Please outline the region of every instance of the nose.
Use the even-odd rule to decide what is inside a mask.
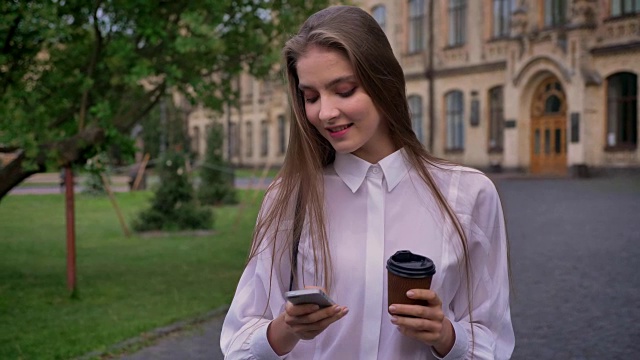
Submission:
[[[320,100],[320,111],[318,115],[319,119],[323,122],[327,122],[339,116],[339,109],[335,105],[331,98],[326,97],[321,99]]]

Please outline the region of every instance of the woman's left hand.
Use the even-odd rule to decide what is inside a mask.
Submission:
[[[433,347],[439,356],[445,356],[451,349],[455,342],[455,334],[452,324],[444,315],[442,308],[442,303],[434,290],[418,289],[414,289],[407,292],[407,297],[412,299],[425,300],[428,302],[429,306],[393,304],[389,307],[389,311],[392,315],[391,322],[398,326],[399,331],[403,334],[421,341]],[[415,316],[413,318],[406,316]]]

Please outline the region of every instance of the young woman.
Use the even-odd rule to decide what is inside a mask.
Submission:
[[[413,133],[405,92],[404,74],[382,30],[371,16],[357,7],[335,6],[312,15],[284,48],[290,98],[294,117],[286,158],[278,178],[267,192],[255,230],[249,259],[223,326],[220,346],[228,359],[508,359],[515,345],[510,316],[507,241],[500,201],[492,182],[478,171],[446,163],[429,155]],[[409,298],[428,300],[428,306],[388,304],[386,258],[404,249],[432,258],[437,268],[430,289],[413,289],[406,294]],[[311,286],[323,287],[338,305],[320,309],[316,304],[295,305],[285,300],[285,291]]]

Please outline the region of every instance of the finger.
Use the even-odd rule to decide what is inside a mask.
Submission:
[[[411,299],[415,299],[424,300],[428,301],[430,306],[433,305],[441,305],[442,303],[436,292],[432,290],[428,289],[412,289],[407,292],[406,296]]]
[[[312,323],[300,323],[291,325],[292,329],[298,333],[307,333],[320,332],[327,328],[328,326],[344,317],[348,312],[348,308],[342,307],[340,311],[331,316]]]
[[[444,318],[444,314],[441,307],[429,307],[418,305],[394,304],[389,307],[389,314],[396,315],[404,317],[407,316],[414,317],[436,321],[442,322]]]
[[[419,331],[412,329],[404,327],[398,327],[398,331],[400,331],[403,335],[431,344],[435,343],[438,339],[438,333],[433,332]]]
[[[285,311],[288,315],[293,316],[301,316],[309,314],[317,311],[321,308],[316,304],[306,304],[296,305],[291,303],[288,300],[285,306]]]
[[[409,329],[416,331],[430,332],[434,332],[439,333],[442,328],[442,322],[424,319],[422,318],[413,318],[401,316],[391,316],[391,322],[397,326]]]
[[[330,307],[324,308],[308,314],[297,316],[291,316],[289,319],[285,318],[286,322],[291,325],[298,324],[310,324],[318,322],[323,320],[340,314],[346,308],[336,305]]]

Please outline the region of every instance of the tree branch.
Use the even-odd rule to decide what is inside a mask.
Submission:
[[[22,14],[19,14],[14,20],[8,32],[3,46],[2,53],[5,54],[9,53],[10,49],[11,49],[11,41],[17,32],[19,25],[22,20]]]
[[[0,145],[0,153],[11,153],[16,152],[20,148],[13,146]]]
[[[44,170],[39,167],[31,169],[27,169],[23,166],[26,159],[26,154],[20,150],[15,158],[0,170],[0,201],[12,189],[24,180],[35,173],[41,172]]]
[[[93,26],[96,38],[94,50],[92,53],[87,71],[87,78],[91,79],[95,69],[98,58],[102,50],[102,42],[103,38],[99,26],[99,20],[97,16],[97,13],[101,3],[101,0],[97,0],[96,3],[93,14]],[[94,84],[83,91],[81,100],[78,129],[81,131],[84,127],[87,110],[89,106],[88,101],[89,93]]]
[[[157,85],[154,89],[144,94],[141,99],[137,99],[136,101],[131,101],[127,109],[121,109],[111,122],[121,131],[127,130],[131,128],[135,122],[139,120],[147,114],[158,102],[166,90],[166,82],[164,81]],[[147,104],[142,106],[139,104]]]

